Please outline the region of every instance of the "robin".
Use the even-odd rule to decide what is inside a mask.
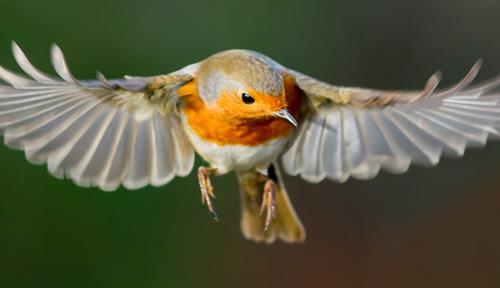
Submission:
[[[36,164],[48,163],[48,170],[58,178],[69,177],[79,186],[97,186],[104,190],[115,190],[121,185],[129,189],[137,189],[149,184],[155,186],[165,185],[176,176],[187,176],[193,168],[195,151],[209,164],[198,168],[198,177],[202,201],[217,219],[213,200],[215,196],[209,176],[236,172],[241,192],[242,212],[241,229],[246,238],[270,243],[277,238],[287,242],[302,242],[305,238],[305,231],[288,197],[277,161],[281,155],[284,171],[314,183],[327,179],[344,183],[348,178],[371,179],[382,169],[395,173],[405,173],[411,163],[429,166],[437,165],[441,155],[462,156],[467,146],[483,146],[490,135],[499,136],[500,120],[500,77],[478,86],[468,87],[481,68],[478,61],[462,81],[450,88],[438,91],[439,73],[434,74],[421,91],[386,91],[330,85],[285,67],[266,56],[249,50],[231,50],[221,52],[169,74],[151,77],[126,77],[110,81],[99,72],[95,81],[79,81],[70,72],[60,49],[52,46],[52,62],[60,80],[42,73],[31,64],[17,45],[13,42],[13,53],[18,64],[30,78],[17,75],[0,67],[0,76],[8,85],[0,86],[0,128],[7,146],[24,150],[29,161]]]

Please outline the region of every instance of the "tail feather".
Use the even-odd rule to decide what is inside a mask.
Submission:
[[[238,172],[237,174],[240,187],[242,207],[241,229],[245,238],[259,242],[273,243],[278,238],[289,243],[303,242],[305,239],[305,230],[291,203],[283,183],[280,173],[276,164],[273,164],[270,168],[268,176],[264,176],[256,171],[252,171]],[[265,224],[265,217],[260,215],[260,210],[265,182],[269,179],[274,180],[278,185],[276,193],[276,217],[272,224],[267,231],[264,230]]]

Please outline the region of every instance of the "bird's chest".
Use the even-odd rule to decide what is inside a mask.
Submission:
[[[280,119],[273,120],[268,122],[246,123],[242,123],[236,124],[214,116],[213,114],[201,107],[189,102],[181,110],[182,123],[189,138],[197,153],[214,167],[218,168],[218,173],[223,174],[233,170],[247,170],[255,167],[265,169],[280,154],[288,139],[292,131],[291,125]]]
[[[225,144],[208,139],[203,138],[191,127],[185,114],[182,117],[185,130],[192,144],[199,155],[214,167],[217,168],[219,174],[224,174],[233,170],[246,170],[254,168],[261,169],[267,168],[271,162],[275,160],[282,151],[288,140],[288,134],[272,139],[263,143],[253,145],[233,144]]]

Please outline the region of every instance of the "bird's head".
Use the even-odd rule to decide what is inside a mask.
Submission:
[[[247,121],[251,120],[282,118],[297,127],[297,122],[289,111],[284,85],[283,78],[276,63],[262,55],[247,50],[229,50],[212,56],[201,63],[198,78],[198,87],[200,96],[209,108],[213,110],[218,116],[231,120]]]

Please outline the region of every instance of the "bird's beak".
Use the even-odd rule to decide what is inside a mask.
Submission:
[[[288,121],[290,123],[294,126],[297,127],[298,125],[297,121],[294,118],[286,108],[282,109],[277,112],[275,112],[274,111],[273,116],[281,118]]]

